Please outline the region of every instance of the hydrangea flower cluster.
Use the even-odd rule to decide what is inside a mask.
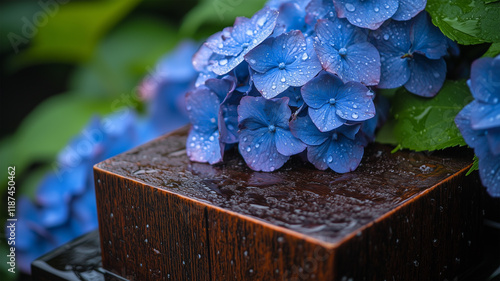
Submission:
[[[374,132],[383,114],[377,114],[375,89],[405,86],[412,93],[429,98],[439,91],[446,75],[446,65],[443,57],[447,54],[448,40],[431,22],[424,9],[427,1],[411,1],[297,0],[273,0],[251,18],[237,18],[233,26],[211,36],[193,57],[193,65],[199,73],[195,89],[187,94],[186,103],[189,117],[193,125],[187,140],[187,154],[192,161],[214,163],[222,162],[226,150],[236,145],[248,166],[256,171],[273,171],[281,167],[293,155],[307,151],[307,159],[320,170],[329,168],[340,173],[352,171],[360,164],[365,145],[374,139]]]
[[[98,224],[92,165],[125,151],[188,123],[184,99],[185,94],[194,84],[197,74],[189,61],[199,46],[196,42],[185,41],[169,54],[160,60],[154,72],[147,76],[139,87],[139,91],[147,106],[147,116],[140,117],[131,108],[126,108],[103,118],[93,118],[89,123],[60,153],[57,160],[57,169],[47,174],[37,189],[34,202],[26,198],[20,198],[18,210],[18,230],[21,235],[17,235],[16,248],[19,268],[24,272],[30,272],[31,262],[43,254],[77,237],[97,228]]]
[[[467,82],[472,94],[475,99],[460,112],[455,119],[456,123],[468,145],[474,149],[476,155],[479,159],[479,171],[483,185],[486,187],[488,192],[494,197],[500,197],[500,55],[494,58],[482,58],[473,62],[471,70],[471,77]]]

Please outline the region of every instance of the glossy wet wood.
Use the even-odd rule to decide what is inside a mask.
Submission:
[[[388,146],[372,145],[367,149],[361,166],[353,173],[337,174],[331,171],[319,171],[296,156],[277,172],[265,173],[250,171],[235,151],[226,153],[225,164],[213,166],[190,162],[185,155],[186,128],[96,165],[95,170],[96,191],[104,267],[128,279],[221,280],[290,279],[303,280],[396,279],[441,279],[454,277],[478,256],[481,230],[481,190],[476,176],[464,177],[473,156],[463,150],[453,150],[429,155],[404,151],[391,154]]]

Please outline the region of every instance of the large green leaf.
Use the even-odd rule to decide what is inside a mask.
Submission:
[[[194,35],[201,26],[208,25],[217,26],[220,28],[234,24],[233,23],[235,18],[239,16],[251,17],[254,13],[263,8],[264,4],[268,1],[264,0],[254,0],[250,1],[240,0],[202,0],[199,4],[186,15],[181,26],[181,34],[188,36]]]
[[[493,43],[486,52],[483,56],[484,57],[497,57],[495,56],[500,55],[500,43]]]
[[[8,166],[12,165],[16,166],[16,173],[18,176],[33,163],[39,161],[52,161],[59,150],[69,141],[71,137],[78,133],[93,115],[109,113],[112,110],[110,101],[105,101],[97,99],[93,99],[79,95],[71,94],[64,94],[49,98],[41,104],[25,118],[15,134],[4,140],[0,144],[0,156],[2,160],[0,169],[6,171]],[[2,187],[4,187],[6,178],[1,179]]]
[[[449,147],[466,145],[459,131],[454,122],[455,117],[461,109],[473,99],[467,86],[465,81],[446,81],[441,90],[436,97],[429,99],[420,97],[410,93],[402,88],[396,95],[393,102],[393,113],[396,120],[394,131],[399,147],[419,151],[430,150],[428,151],[443,149]]]
[[[31,46],[14,58],[14,61],[22,64],[34,62],[45,62],[49,61],[68,62],[79,62],[84,61],[90,57],[100,37],[129,12],[129,11],[142,0],[103,0],[99,1],[72,1],[65,4],[53,5],[52,10],[40,8],[36,13],[27,17],[28,21],[26,31],[21,35],[26,39],[31,41]]]
[[[93,56],[88,62],[78,67],[71,79],[70,86],[73,90],[79,93],[92,96],[118,96],[122,95],[131,96],[135,94],[134,90],[141,78],[146,74],[153,71],[158,59],[176,45],[180,39],[176,30],[160,20],[149,18],[134,18],[120,25],[101,42]]]
[[[500,12],[500,1],[468,0],[459,0],[455,1],[439,0],[428,0],[426,9],[431,15],[433,23],[440,28],[443,33],[451,39],[461,44],[467,45],[476,44],[487,42],[500,42],[500,22],[499,18]]]

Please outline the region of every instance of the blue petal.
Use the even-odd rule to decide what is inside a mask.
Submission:
[[[473,109],[471,113],[471,124],[472,128],[476,130],[481,129],[491,129],[496,127],[500,127],[500,103],[491,105],[476,101],[472,101]]]
[[[318,109],[313,108],[309,106],[308,112],[313,122],[319,130],[323,132],[330,131],[343,125],[347,121],[338,116],[336,112],[336,108],[334,105],[326,104]]]
[[[336,18],[336,12],[332,0],[311,0],[306,7],[306,13],[307,11],[306,20],[307,24],[314,24],[317,20],[327,18],[333,19]]]
[[[343,135],[349,139],[354,141],[357,134],[360,130],[361,126],[360,124],[355,124],[357,125],[345,125],[340,127],[336,129],[336,132]]]
[[[271,172],[282,167],[285,162],[289,159],[289,156],[285,156],[279,153],[276,147],[275,139],[272,133],[266,127],[255,130],[242,130],[240,134],[239,150],[245,161],[250,168],[256,171],[260,171]]]
[[[240,128],[254,130],[263,127],[267,128],[270,124],[271,125],[285,129],[288,129],[288,121],[291,115],[291,111],[288,105],[288,98],[274,99],[268,100],[262,97],[252,97],[248,96],[242,98],[239,106],[238,107],[238,119],[240,124]]]
[[[443,58],[436,60],[432,60],[418,54],[414,54],[414,58],[409,61],[409,66],[411,70],[411,74],[409,80],[403,85],[407,90],[417,95],[425,97],[433,97],[439,92],[446,78],[446,64]]]
[[[222,143],[230,144],[238,142],[239,135],[238,132],[238,114],[237,109],[243,94],[236,92],[231,92],[226,98],[223,102],[220,107],[219,116],[218,120],[219,122],[218,126],[220,131],[220,139]]]
[[[310,163],[311,162],[317,169],[322,170],[326,170],[328,167],[326,155],[328,154],[329,147],[330,145],[330,141],[325,141],[325,142],[319,145],[313,146],[308,146],[307,151],[307,157]]]
[[[289,3],[284,3],[280,6],[279,10],[279,14],[276,25],[277,30],[279,26],[282,32],[287,32],[293,30],[299,30],[305,32],[307,28],[305,21],[305,10],[300,7],[299,4],[292,2],[287,2]],[[276,29],[275,33],[276,35]]]
[[[475,154],[480,158],[482,158],[489,154],[487,139],[485,136],[485,130],[476,130],[472,129],[470,120],[471,114],[474,109],[474,100],[473,102],[465,106],[459,113],[455,118],[455,122],[463,137],[465,141],[470,147],[475,149]]]
[[[40,216],[40,222],[43,226],[48,228],[58,226],[64,224],[68,220],[69,216],[69,206],[68,202],[59,202],[58,204],[50,205],[43,208],[39,210]]]
[[[378,88],[387,89],[396,88],[401,86],[405,84],[410,78],[411,72],[409,66],[408,60],[403,58],[403,59],[399,56],[395,56],[389,53],[380,53],[381,68],[381,72],[379,84],[377,86]],[[397,73],[397,75],[393,74]]]
[[[329,20],[325,19],[319,20],[315,26],[315,30],[317,34],[317,39],[315,43],[315,48],[318,44],[326,48],[329,46],[334,48],[337,52],[340,48],[346,48],[350,45],[358,43],[362,43],[367,41],[367,34],[364,30],[349,24],[348,20],[335,18],[336,19]]]
[[[216,94],[219,100],[219,101],[223,101],[229,93],[233,91],[235,89],[236,83],[235,79],[231,76],[227,76],[222,79],[210,79],[205,82],[205,84],[212,92]]]
[[[299,87],[289,87],[289,88],[277,96],[276,98],[280,98],[287,97],[289,98],[289,106],[296,107],[301,107],[304,103],[301,93],[301,88]]]
[[[419,13],[420,11],[424,10],[427,2],[427,0],[399,0],[399,5],[398,9],[394,15],[391,18],[400,21],[405,21],[409,20]]]
[[[216,130],[210,133],[206,133],[200,132],[192,128],[189,133],[186,146],[187,154],[191,161],[214,164],[222,161],[223,153],[223,145],[219,141],[219,132]]]
[[[495,58],[481,58],[473,62],[471,69],[470,88],[474,98],[486,103],[495,104],[500,103],[500,55]]]
[[[199,87],[203,85],[208,79],[217,78],[220,76],[212,72],[202,72],[200,73],[199,73],[198,77],[195,83],[195,87]]]
[[[305,144],[295,137],[294,137],[290,131],[281,128],[277,128],[275,133],[275,137],[276,147],[279,153],[286,156],[291,156],[299,153],[305,150],[306,146]]]
[[[331,138],[329,147],[328,154],[324,156],[327,160],[326,162],[330,168],[334,171],[338,173],[345,173],[353,171],[357,168],[363,156],[364,152],[364,148],[356,142],[343,136],[339,134],[337,139]]]
[[[324,133],[318,130],[316,126],[312,121],[308,114],[304,114],[304,116],[300,116],[294,120],[290,121],[290,129],[293,135],[300,139],[303,142],[308,145],[313,145],[311,146],[319,145],[326,141],[330,135],[328,133]]]
[[[265,73],[261,73],[252,71],[252,78],[255,86],[262,95],[264,97],[268,99],[272,99],[290,87],[290,86],[286,81],[286,72],[277,68],[274,68]]]
[[[204,43],[194,55],[193,54],[192,60],[192,64],[195,70],[199,72],[203,72],[208,70],[207,67],[208,67],[210,63],[209,62],[211,57],[214,53],[210,47],[209,47],[205,44]],[[218,35],[217,33],[211,36],[217,37]]]
[[[352,45],[347,48],[347,55],[343,57],[340,71],[337,73],[344,82],[354,81],[356,82],[360,82],[366,85],[378,85],[380,78],[380,73],[381,69],[380,56],[376,48],[369,42]]]
[[[200,87],[186,95],[186,107],[188,112],[188,116],[192,124],[194,129],[201,133],[210,134],[215,130],[217,130],[217,123],[220,101],[217,95],[208,89],[209,88]]]
[[[75,218],[71,219],[78,223],[79,232],[86,233],[95,229],[98,227],[98,223],[97,209],[95,195],[95,188],[89,188],[83,195],[75,199],[71,207]]]
[[[381,4],[381,1],[373,0],[333,0],[339,18],[347,18],[350,23],[359,27],[372,29],[373,30],[379,28],[382,23],[393,16],[397,11],[399,4],[398,0],[388,0]]]
[[[328,103],[331,98],[335,98],[338,93],[340,87],[344,86],[343,85],[342,81],[337,77],[325,72],[323,72],[303,86],[301,90],[304,101],[307,105],[313,108],[319,108]]]
[[[499,156],[500,154],[500,127],[496,127],[498,128],[488,129],[486,135],[488,140],[489,148],[494,155]]]
[[[337,100],[335,106],[337,110],[336,113],[342,118],[346,120],[355,121],[363,121],[371,118],[375,116],[375,107],[372,100],[372,95],[370,90],[361,84],[356,82],[349,82],[340,89],[336,98]]]
[[[487,156],[479,158],[479,171],[481,178],[482,183],[486,188],[487,192],[494,197],[500,197],[500,155],[487,155]]]
[[[264,73],[274,68],[278,67],[279,62],[277,62],[278,58],[275,57],[275,53],[273,49],[273,45],[272,45],[274,38],[269,38],[260,45],[255,48],[246,55],[245,54],[245,59],[251,68],[256,71],[260,73]]]
[[[411,22],[406,22],[390,21],[382,25],[380,29],[371,32],[370,36],[372,40],[372,44],[378,49],[381,54],[386,54],[389,56],[396,56],[400,57],[408,52],[412,46],[412,42],[410,39],[411,26]]]
[[[410,33],[410,39],[413,43],[412,50],[419,53],[424,54],[427,58],[432,59],[439,59],[447,54],[448,44],[446,38],[437,27],[433,25],[429,17],[426,12],[421,13],[412,20],[412,27]]]

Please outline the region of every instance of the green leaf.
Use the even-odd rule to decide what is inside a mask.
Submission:
[[[449,147],[466,145],[454,121],[455,117],[461,109],[473,99],[464,80],[460,81],[446,81],[437,96],[431,99],[420,97],[410,93],[403,88],[395,96],[392,109],[396,122],[394,129],[394,133],[399,145],[403,148],[419,151],[430,150],[428,151],[443,149]]]
[[[477,170],[479,170],[479,158],[475,155],[473,159],[474,162],[473,162],[472,166],[467,173],[466,176],[470,175],[471,173]]]
[[[71,137],[78,133],[93,115],[108,113],[112,111],[111,102],[86,97],[73,94],[64,94],[52,97],[42,103],[25,118],[14,135],[4,140],[0,144],[0,154],[2,161],[0,168],[5,171],[10,164],[16,166],[16,176],[18,176],[32,164],[37,161],[52,161],[57,153],[67,144]],[[2,190],[5,186],[6,178],[0,179]]]
[[[495,57],[500,54],[500,43],[493,43],[486,52],[487,53],[483,54],[483,57]]]
[[[478,0],[459,0],[455,1],[439,0],[428,0],[426,9],[431,16],[434,24],[440,28],[443,33],[451,39],[463,45],[469,45],[487,42],[500,42],[500,22],[499,18],[500,12],[500,1],[488,1],[488,3]]]
[[[91,59],[76,70],[70,81],[70,88],[79,93],[91,96],[101,97],[106,96],[111,97],[128,96],[122,100],[132,100],[136,102],[135,95],[135,88],[143,77],[148,73],[154,71],[154,67],[161,56],[165,54],[175,46],[180,39],[176,30],[160,20],[148,18],[132,18],[119,26],[102,41]]]
[[[211,25],[216,26],[220,29],[233,24],[236,17],[240,16],[251,17],[256,12],[264,7],[266,0],[254,0],[250,1],[240,0],[203,0],[193,9],[186,15],[180,29],[181,34],[188,36],[192,36],[197,32],[199,28],[205,25]]]
[[[26,29],[31,31],[21,35],[26,39],[31,41],[31,46],[14,58],[14,62],[21,64],[52,61],[63,62],[79,62],[84,61],[90,57],[100,37],[104,34],[141,1],[139,0],[103,0],[101,1],[72,1],[65,4],[57,4],[62,1],[52,1],[56,3],[52,8],[48,9],[39,8],[37,12],[27,18]]]
[[[394,119],[390,119],[380,128],[381,129],[377,132],[375,141],[378,143],[384,144],[397,145],[398,143],[396,138],[394,134],[394,127],[396,123]]]

